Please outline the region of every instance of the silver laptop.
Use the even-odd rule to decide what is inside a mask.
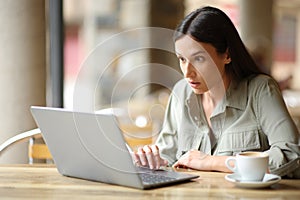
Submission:
[[[78,112],[57,108],[31,106],[31,111],[36,122],[42,133],[44,139],[52,155],[57,168],[62,175],[106,183],[119,185],[143,189],[147,189],[172,184],[185,182],[198,177],[198,176],[181,172],[168,171],[162,170],[152,170],[143,168],[139,168],[134,165],[130,154],[128,150],[122,133],[119,128],[116,118],[112,115],[89,113]]]

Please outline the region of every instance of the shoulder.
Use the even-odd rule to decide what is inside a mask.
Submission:
[[[188,85],[186,80],[184,79],[182,79],[178,81],[174,86],[173,90],[176,90],[186,88]]]
[[[276,84],[276,80],[270,76],[268,75],[260,74],[255,76],[251,78],[249,78],[249,79],[252,84],[266,84],[270,83],[272,84]]]
[[[180,106],[181,104],[181,103],[185,102],[185,100],[189,99],[193,92],[191,88],[185,79],[181,79],[175,84],[171,92],[170,98],[169,99],[169,103],[172,104],[179,104],[176,106]]]
[[[276,80],[270,76],[266,75],[258,75],[248,80],[248,89],[250,96],[251,94],[253,98],[261,98],[269,96],[269,97],[274,98],[275,96],[281,98],[282,96],[280,88]]]
[[[189,95],[192,91],[190,87],[185,79],[182,79],[180,80],[174,85],[173,90],[172,92],[176,94],[181,96],[185,96]]]
[[[269,88],[278,89],[279,91],[279,87],[277,81],[273,78],[270,76],[261,74],[259,75],[258,75],[249,79],[248,78],[248,83],[249,89],[260,89],[258,88],[264,89]]]

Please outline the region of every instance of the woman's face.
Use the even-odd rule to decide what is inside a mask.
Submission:
[[[191,37],[187,35],[182,37],[175,42],[175,51],[180,63],[180,66],[184,76],[192,88],[193,92],[197,94],[202,94],[207,91],[220,84],[223,84],[223,78],[226,78],[225,69],[225,64],[229,64],[231,60],[227,52],[223,54],[217,53],[216,49],[210,44],[206,43],[198,42],[191,38]]]

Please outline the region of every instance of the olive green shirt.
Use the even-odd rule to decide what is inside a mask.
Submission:
[[[275,80],[268,76],[263,75],[259,75],[251,79],[243,81],[237,84],[231,84],[227,90],[224,98],[217,106],[210,117],[211,123],[211,129],[208,125],[199,95],[195,94],[185,80],[179,81],[174,87],[167,106],[164,123],[161,131],[156,142],[160,149],[161,156],[167,160],[171,164],[180,158],[183,153],[192,149],[197,149],[209,155],[214,155],[231,156],[244,151],[266,151],[269,155],[269,166],[272,173],[282,176],[296,177],[300,178],[300,159],[299,133],[289,113],[283,100],[281,92]]]

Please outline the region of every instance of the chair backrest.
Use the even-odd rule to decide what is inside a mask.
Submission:
[[[44,142],[36,143],[37,138],[38,139],[42,140],[42,137],[40,129],[36,128],[16,135],[10,138],[0,145],[0,154],[4,152],[7,149],[18,143],[23,142],[29,141],[28,153],[29,163],[32,164],[36,161],[40,160],[39,163],[44,162],[52,162],[52,157],[45,143]]]
[[[39,163],[44,162],[49,163],[53,163],[52,156],[47,146],[44,142],[41,134],[39,134],[34,136],[29,139],[28,152],[29,164]]]

